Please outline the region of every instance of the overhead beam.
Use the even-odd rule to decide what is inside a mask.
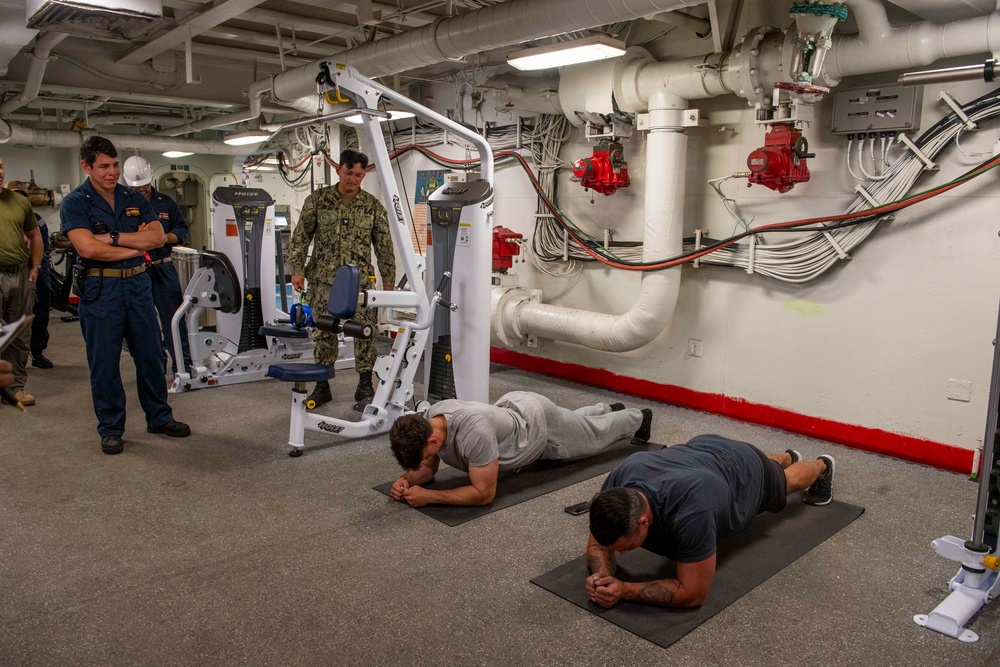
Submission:
[[[202,37],[235,42],[246,45],[250,44],[268,47],[277,50],[278,44],[274,33],[268,34],[255,31],[231,27],[223,25],[202,33]],[[314,51],[298,49],[296,55],[313,60],[325,57],[329,53],[329,49]],[[288,44],[286,44],[286,59],[288,52]],[[194,42],[193,46],[203,43],[201,42]]]
[[[209,44],[198,42],[192,42],[191,49],[193,53],[237,60],[262,62],[267,63],[280,64],[280,56],[276,53]],[[297,66],[313,62],[315,58],[307,58],[285,55],[285,63]],[[184,44],[169,49],[184,52]]]
[[[139,64],[157,55],[180,45],[186,41],[260,4],[266,0],[225,0],[225,1],[201,13],[187,17],[177,27],[141,46],[127,52],[117,63],[131,65]]]

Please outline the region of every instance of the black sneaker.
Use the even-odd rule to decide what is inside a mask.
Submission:
[[[318,381],[313,391],[306,399],[306,404],[307,409],[312,410],[316,408],[332,401],[332,392],[328,381]]]
[[[651,409],[645,408],[641,410],[643,417],[640,427],[635,433],[630,444],[640,446],[646,444],[651,436],[651,426],[653,413]]]
[[[102,437],[101,442],[101,446],[102,452],[108,455],[112,455],[122,453],[124,448],[122,438],[120,435],[111,435]]]
[[[42,369],[50,369],[54,367],[53,362],[47,358],[42,354],[32,357],[32,366]]]
[[[832,486],[835,474],[835,462],[832,456],[826,455],[819,456],[826,464],[826,469],[812,485],[804,492],[803,501],[808,504],[816,506],[820,506],[829,504],[833,498]]]
[[[611,412],[616,412],[625,410],[626,406],[621,402],[617,402],[609,405]]]
[[[802,455],[797,450],[791,449],[786,449],[786,453],[790,454],[791,460],[791,464],[794,464],[802,460]]]
[[[186,424],[172,419],[171,421],[163,425],[155,427],[147,427],[147,432],[149,433],[166,435],[172,437],[186,437],[190,435],[191,431],[190,427]]]

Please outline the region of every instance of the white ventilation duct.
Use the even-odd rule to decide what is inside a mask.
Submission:
[[[248,147],[230,146],[219,140],[213,141],[141,135],[100,133],[93,130],[86,130],[82,132],[53,130],[35,130],[0,120],[0,144],[5,144],[60,148],[77,148],[89,137],[99,135],[111,141],[119,151],[130,149],[161,152],[171,150],[176,150],[209,155],[246,155],[252,152]]]
[[[440,19],[422,28],[408,31],[334,54],[327,59],[352,65],[361,73],[370,77],[392,74],[530,40],[642,17],[648,15],[704,4],[703,0],[510,0],[456,17]],[[272,98],[282,103],[315,94],[319,61],[273,76]]]
[[[0,19],[0,76],[6,76],[10,62],[21,50],[25,46],[30,43],[38,31],[26,28],[24,20],[14,12],[2,12]]]
[[[38,95],[51,50],[69,35],[63,33],[45,32],[38,35],[35,46],[31,54],[32,59],[23,89],[20,93],[0,104],[0,113],[8,113],[18,109],[35,99]]]

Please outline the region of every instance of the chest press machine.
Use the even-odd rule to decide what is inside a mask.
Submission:
[[[317,364],[272,364],[266,375],[293,383],[289,434],[290,456],[301,456],[305,430],[334,434],[344,438],[359,438],[387,432],[397,418],[407,412],[406,402],[414,398],[413,382],[435,318],[447,317],[450,340],[450,362],[458,399],[488,401],[490,297],[492,256],[493,154],[485,138],[433,111],[365,77],[348,65],[322,63],[317,80],[318,93],[331,104],[353,103],[350,108],[303,122],[313,123],[332,120],[360,113],[388,214],[390,232],[404,271],[409,291],[361,290],[357,268],[349,265],[338,269],[328,304],[329,314],[316,316],[312,325],[323,330],[357,336],[369,335],[362,325],[351,320],[358,306],[387,308],[386,320],[397,329],[390,353],[377,360],[374,372],[378,380],[375,396],[358,421],[349,421],[306,412],[306,383],[333,378],[335,368]],[[472,143],[478,150],[481,163],[481,178],[468,184],[476,196],[454,201],[454,222],[464,230],[452,256],[435,258],[440,282],[431,296],[425,286],[423,259],[415,252],[379,120],[389,116],[378,109],[379,100],[391,103]],[[415,319],[399,318],[395,309],[414,309]],[[443,292],[448,286],[454,303],[446,302]],[[310,318],[292,317],[302,323]]]

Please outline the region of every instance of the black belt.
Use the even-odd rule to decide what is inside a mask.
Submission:
[[[20,272],[26,265],[22,263],[23,264],[11,265],[4,265],[0,264],[0,273],[5,274],[16,274]]]
[[[96,268],[86,269],[85,274],[86,277],[120,278],[125,279],[133,277],[146,271],[146,265],[138,265],[138,266],[122,269]]]

